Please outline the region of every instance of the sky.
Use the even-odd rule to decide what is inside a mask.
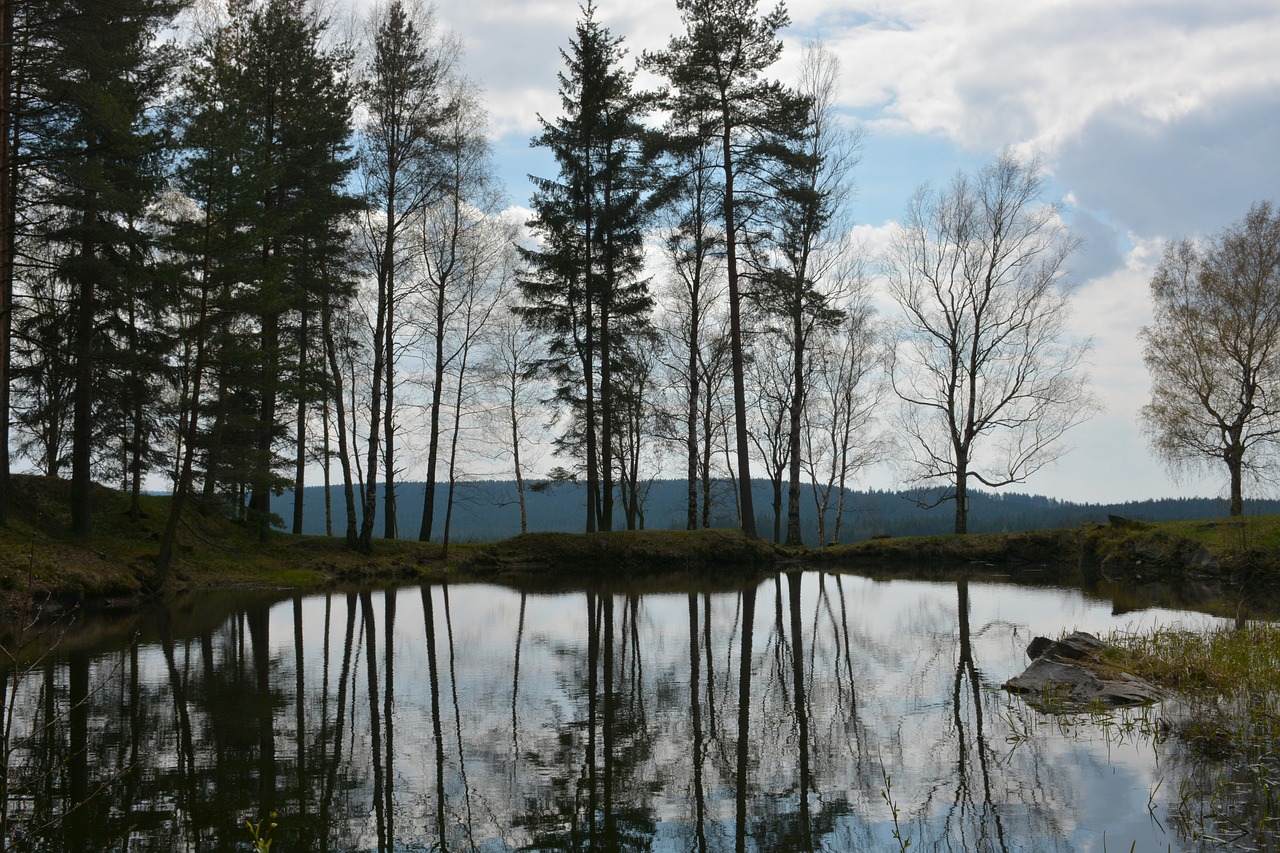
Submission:
[[[1225,493],[1225,471],[1173,479],[1148,450],[1136,417],[1150,390],[1136,333],[1150,318],[1147,290],[1153,268],[1168,239],[1210,234],[1241,219],[1254,201],[1280,198],[1280,6],[1271,0],[965,0],[793,0],[776,78],[793,83],[796,60],[805,41],[818,38],[841,59],[840,113],[866,133],[853,212],[860,237],[869,250],[884,244],[916,186],[947,183],[958,171],[980,168],[1006,149],[1041,160],[1051,192],[1083,246],[1072,256],[1073,334],[1092,338],[1091,384],[1106,410],[1067,436],[1073,451],[1016,489],[1076,501],[1104,502]],[[436,0],[435,17],[464,44],[463,71],[483,88],[491,119],[496,162],[513,205],[528,205],[528,173],[552,177],[555,168],[545,154],[528,147],[540,114],[552,120],[560,114],[556,74],[580,9],[564,0]],[[663,46],[681,26],[674,0],[598,0],[597,19],[624,39],[632,57]],[[868,484],[891,488],[896,482],[887,471],[876,471]]]

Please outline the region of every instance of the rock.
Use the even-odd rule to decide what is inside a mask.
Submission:
[[[1108,514],[1108,523],[1114,528],[1122,529],[1139,530],[1150,528],[1153,525],[1140,521],[1113,514]]]
[[[1045,657],[1061,660],[1077,660],[1089,657],[1095,657],[1105,649],[1105,644],[1095,636],[1086,632],[1075,632],[1056,641],[1040,636],[1034,638],[1027,648],[1028,657],[1033,660]]]
[[[1159,689],[1145,680],[1103,665],[1098,657],[1105,646],[1096,636],[1083,632],[1076,632],[1056,641],[1038,636],[1029,644],[1027,652],[1033,661],[1022,674],[1008,680],[1003,686],[1009,692],[1022,695],[1032,706],[1044,711],[1073,710],[1088,706],[1116,707],[1154,702],[1163,698]]]

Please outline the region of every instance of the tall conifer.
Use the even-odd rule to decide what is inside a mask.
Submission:
[[[551,336],[550,352],[543,365],[558,382],[557,398],[572,409],[576,422],[560,440],[561,448],[583,459],[587,482],[587,532],[612,527],[614,433],[616,424],[614,371],[623,361],[615,340],[638,324],[646,325],[651,304],[646,281],[641,279],[644,214],[641,150],[643,102],[632,90],[633,74],[619,67],[625,54],[621,41],[595,20],[595,6],[589,3],[563,56],[567,69],[559,75],[563,114],[555,124],[540,117],[544,130],[531,144],[552,150],[560,170],[557,179],[536,178],[531,226],[543,241],[539,249],[523,252],[527,273],[519,283],[527,303],[523,313]]]
[[[169,71],[166,52],[155,48],[156,33],[178,12],[179,4],[170,0],[63,0],[32,10],[33,51],[40,54],[29,79],[32,100],[40,104],[41,120],[35,128],[32,159],[42,173],[43,201],[50,213],[39,236],[55,246],[56,273],[72,289],[67,315],[73,382],[71,528],[82,537],[92,533],[91,479],[104,370],[124,359],[129,342],[113,332],[109,318],[128,312],[151,257],[152,238],[141,225],[162,185],[165,132],[156,122],[155,107]]]
[[[667,105],[676,115],[697,123],[699,136],[719,143],[722,178],[724,233],[728,280],[740,518],[741,527],[748,535],[756,536],[747,429],[741,303],[743,291],[740,259],[749,214],[743,200],[755,176],[768,171],[771,158],[787,152],[778,148],[777,139],[795,133],[804,123],[804,104],[779,84],[761,75],[777,61],[783,47],[778,32],[790,22],[783,3],[766,13],[760,13],[757,0],[676,0],[686,32],[673,38],[665,51],[645,56],[647,66],[668,78],[671,86]]]

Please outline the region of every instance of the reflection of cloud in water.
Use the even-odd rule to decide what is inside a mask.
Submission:
[[[1168,611],[1113,617],[1111,603],[1072,591],[986,583],[881,582],[850,575],[808,573],[763,581],[754,597],[748,685],[739,679],[744,613],[741,593],[535,595],[481,584],[401,590],[392,627],[382,593],[364,602],[338,594],[259,605],[250,621],[236,615],[211,632],[170,640],[171,667],[157,645],[141,645],[136,666],[113,651],[92,658],[88,681],[138,677],[141,709],[127,709],[128,690],[91,692],[92,718],[106,732],[144,719],[138,760],[152,802],[202,802],[189,822],[169,819],[174,837],[217,834],[263,804],[257,780],[277,777],[272,808],[307,821],[281,821],[286,839],[369,849],[379,841],[432,845],[442,825],[450,849],[502,850],[595,844],[656,851],[733,849],[740,792],[745,796],[749,849],[881,849],[893,846],[891,814],[881,795],[886,771],[913,849],[1103,849],[1157,848],[1181,843],[1150,820],[1146,805],[1162,775],[1151,743],[1077,716],[1066,724],[1033,711],[998,686],[1023,668],[1031,635],[1209,620]],[[25,725],[40,722],[40,679],[33,679],[19,699]],[[93,790],[121,753],[92,755],[81,790]],[[66,746],[22,756],[26,768],[60,760]],[[746,751],[740,754],[738,696],[749,694]],[[374,799],[386,805],[374,826]]]

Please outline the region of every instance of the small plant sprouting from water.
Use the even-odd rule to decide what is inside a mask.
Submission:
[[[894,827],[892,836],[898,844],[899,850],[904,853],[911,847],[911,836],[903,836],[899,818],[900,809],[892,798],[892,780],[882,763],[881,768],[884,787],[881,791],[881,795],[890,811]]]
[[[1239,620],[1238,625],[1205,632],[1163,629],[1140,635],[1119,634],[1110,638],[1119,665],[1177,692],[1180,701],[1166,724],[1191,753],[1187,779],[1182,779],[1179,802],[1174,804],[1170,813],[1182,832],[1192,838],[1235,842],[1249,839],[1261,848],[1273,849],[1280,844],[1280,830],[1276,816],[1280,809],[1280,770],[1275,757],[1280,748],[1280,625]]]
[[[253,853],[270,853],[273,841],[272,836],[274,831],[278,826],[276,821],[277,813],[273,811],[267,818],[260,819],[256,824],[246,818],[245,822],[252,840],[251,847]]]

